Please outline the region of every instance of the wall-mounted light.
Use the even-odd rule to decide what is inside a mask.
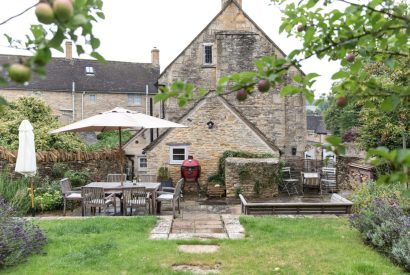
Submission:
[[[212,129],[214,127],[214,123],[211,119],[208,123],[207,121],[207,125],[209,129]]]

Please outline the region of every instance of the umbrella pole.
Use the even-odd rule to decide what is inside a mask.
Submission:
[[[32,217],[35,217],[35,209],[34,194],[34,187],[33,182],[31,178],[29,178],[30,183],[31,197],[31,209]]]
[[[119,129],[119,149],[120,165],[120,176],[121,186],[123,186],[123,179],[122,174],[124,169],[123,164],[122,148],[121,143],[122,145],[122,139],[121,126]]]

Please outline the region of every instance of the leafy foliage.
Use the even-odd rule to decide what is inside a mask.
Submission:
[[[21,262],[31,254],[37,253],[41,252],[42,248],[47,242],[43,233],[37,225],[35,225],[28,221],[20,218],[16,218],[14,210],[0,197],[0,269],[9,266],[15,265]]]
[[[68,170],[64,175],[64,177],[69,179],[73,187],[80,187],[85,185],[89,182],[90,178],[90,175],[88,171],[82,170],[84,171],[80,171]]]
[[[98,142],[95,144],[87,146],[89,150],[111,149],[118,149],[119,143],[119,135],[118,131],[108,131],[106,132],[102,132],[97,135]],[[131,132],[127,131],[121,131],[122,139],[122,144],[123,144],[129,141],[129,140],[132,136]]]
[[[43,212],[61,209],[63,204],[63,199],[60,186],[58,182],[53,182],[49,184],[48,183],[42,186],[35,189],[35,206],[36,210]]]
[[[0,146],[12,150],[16,150],[18,147],[18,129],[20,124],[24,119],[28,119],[32,124],[35,137],[36,150],[41,151],[56,149],[71,151],[85,150],[85,146],[74,133],[65,133],[54,135],[49,134],[50,131],[60,127],[60,125],[52,113],[52,109],[41,100],[34,97],[22,97],[6,106],[3,114],[0,118]]]
[[[5,36],[12,48],[24,49],[31,51],[33,55],[24,60],[20,60],[21,63],[29,67],[33,71],[41,76],[45,75],[45,67],[52,57],[52,50],[63,52],[62,44],[64,40],[70,40],[75,42],[79,41],[81,37],[85,38],[85,42],[90,45],[91,51],[79,44],[75,45],[78,55],[86,53],[100,61],[105,62],[104,58],[96,51],[100,47],[100,42],[93,32],[93,24],[99,20],[104,18],[104,13],[102,12],[103,0],[73,0],[73,8],[74,12],[72,17],[64,21],[56,19],[49,25],[41,24],[33,24],[30,28],[30,34],[26,35],[25,41],[15,39],[7,34]],[[0,84],[7,85],[7,79],[0,75]],[[5,70],[9,70],[10,64],[2,64]],[[30,8],[35,8],[36,4]],[[1,24],[6,24],[7,20]]]
[[[29,188],[28,179],[21,177],[13,177],[6,166],[0,173],[0,197],[6,201],[17,213],[18,215],[22,215],[26,214],[30,210],[31,204],[29,194]]]

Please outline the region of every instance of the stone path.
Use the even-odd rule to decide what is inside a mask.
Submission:
[[[150,239],[155,240],[183,240],[198,239],[202,240],[211,239],[241,239],[245,237],[245,232],[239,221],[239,216],[227,214],[213,214],[199,213],[197,214],[186,214],[182,217],[172,220],[172,217],[161,217],[155,228],[151,232]]]

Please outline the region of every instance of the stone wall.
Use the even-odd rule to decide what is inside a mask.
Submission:
[[[207,90],[215,90],[217,80],[222,76],[236,72],[255,70],[255,60],[263,56],[272,55],[283,57],[283,53],[266,36],[235,4],[230,3],[226,9],[202,32],[191,43],[160,76],[159,84],[168,85],[177,80],[182,80],[203,88]],[[240,102],[235,99],[235,95],[226,96],[227,101],[236,108],[272,142],[278,146],[286,155],[291,155],[292,147],[297,148],[297,156],[302,157],[306,146],[306,119],[305,102],[301,94],[283,98],[278,93],[280,87],[276,87],[274,91],[265,94],[257,93],[252,94],[246,101]],[[167,119],[177,120],[193,106],[194,102],[189,103],[185,108],[180,108],[174,98],[165,103]],[[213,46],[213,65],[204,65],[203,58],[204,54],[203,49],[205,43]],[[301,73],[295,69],[292,69],[290,74]]]
[[[91,161],[82,161],[60,162],[56,164],[63,165],[67,165],[67,170],[80,171],[88,171],[90,175],[90,181],[106,181],[107,174],[114,173],[119,173],[120,169],[119,160],[93,160]],[[48,163],[37,163],[37,176],[41,178],[47,177],[52,180],[60,180],[62,177],[55,177],[52,172],[53,166],[57,163]],[[9,169],[14,173],[15,164],[4,161],[0,161],[0,170]]]
[[[94,93],[88,93],[76,92],[74,96],[74,114],[75,120],[80,120],[97,114],[103,112],[108,111],[116,107],[121,107],[139,112],[146,113],[146,94],[140,94],[141,98],[141,105],[135,106],[128,106],[128,94],[120,93],[99,93],[98,91]],[[57,91],[56,92],[46,91],[38,92],[40,91],[6,90],[0,90],[0,95],[9,101],[14,101],[21,97],[29,96],[33,96],[43,100],[45,102],[52,108],[54,114],[59,117],[59,120],[64,124],[73,123],[73,98],[71,92]],[[154,105],[153,115],[159,117],[160,115],[160,104],[158,103]],[[96,102],[90,101],[90,94],[95,95],[96,97]],[[149,94],[149,98],[153,98],[153,96]]]
[[[277,175],[279,174],[279,163],[278,159],[268,158],[270,159],[255,159],[233,158],[227,158],[225,162],[225,176],[226,194],[227,198],[231,198],[235,197],[238,189],[240,189],[241,193],[247,198],[257,197],[264,198],[271,198],[278,195],[278,189],[279,179]]]
[[[170,164],[170,146],[177,145],[183,145],[187,146],[188,154],[192,156],[199,161],[202,168],[202,174],[199,181],[202,189],[206,187],[208,177],[216,173],[220,156],[227,150],[260,153],[269,153],[279,157],[279,152],[271,147],[265,142],[225,104],[223,100],[217,97],[210,97],[200,102],[191,113],[180,122],[189,128],[178,128],[170,130],[153,148],[147,150],[148,166],[148,174],[157,174],[158,168],[162,166],[167,166],[175,183],[180,177],[180,165],[176,164]],[[208,129],[207,122],[213,120],[214,126],[212,129]]]

